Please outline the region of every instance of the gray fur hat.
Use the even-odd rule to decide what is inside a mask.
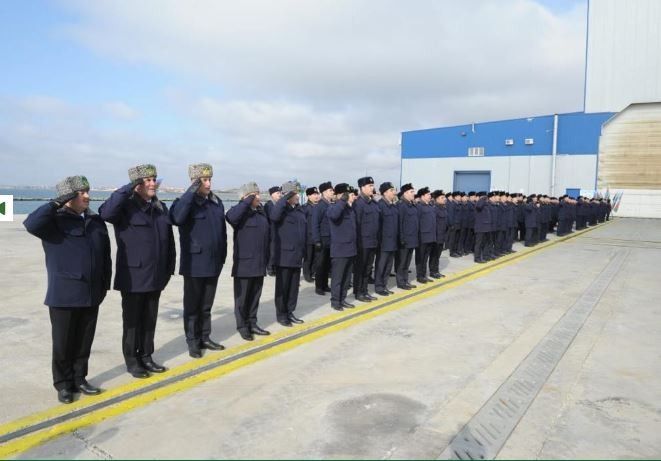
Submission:
[[[56,185],[56,189],[58,196],[62,196],[68,194],[84,190],[89,190],[90,186],[88,181],[86,177],[81,175],[76,176],[71,176],[67,177],[61,181]]]
[[[259,186],[255,183],[257,182],[249,182],[247,183],[242,185],[239,190],[239,197],[242,198],[250,194],[255,193],[259,193],[260,191]]]
[[[299,182],[297,181],[290,181],[283,184],[281,189],[282,191],[283,196],[289,193],[290,192],[300,193],[301,191],[301,186]]]
[[[157,171],[155,166],[151,164],[141,164],[143,165],[138,165],[129,169],[128,172],[129,180],[134,181],[140,179],[151,177],[157,177]]]
[[[198,164],[193,164],[189,165],[188,170],[188,174],[191,181],[194,180],[205,177],[211,178],[213,175],[213,168],[210,164],[206,163],[200,163]]]

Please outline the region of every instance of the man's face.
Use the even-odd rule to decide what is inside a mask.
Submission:
[[[350,192],[348,196],[348,202],[346,202],[350,205],[353,204],[357,197],[355,193],[354,192]]]
[[[314,204],[318,203],[320,199],[320,195],[319,193],[315,193],[307,196],[308,201],[309,201]]]
[[[427,193],[420,196],[420,199],[423,203],[428,204],[430,203],[431,199],[431,193]]]
[[[446,201],[446,197],[443,195],[441,195],[437,197],[436,200],[435,200],[438,205],[445,205]]]
[[[253,208],[257,208],[260,204],[261,203],[261,199],[259,193],[254,193],[256,194],[251,194],[253,195],[253,199],[251,203],[251,205]]]
[[[156,194],[157,186],[156,177],[152,176],[152,177],[143,178],[143,182],[137,186],[135,190],[138,195],[145,200],[149,200],[153,198]]]
[[[368,184],[361,187],[361,193],[369,197],[373,196],[374,194],[374,185],[372,184]]]
[[[201,183],[200,187],[197,192],[199,194],[205,197],[209,195],[211,191],[211,178],[209,177],[203,177],[201,178],[200,179]]]
[[[402,197],[408,201],[413,201],[415,194],[414,190],[413,189],[409,189],[411,190],[408,190],[402,194]]]
[[[396,190],[393,188],[392,188],[385,191],[384,190],[383,196],[385,199],[391,202],[393,201],[396,195]]]
[[[300,195],[297,193],[295,193],[291,198],[286,201],[291,205],[295,205],[299,203],[300,201]]]
[[[89,194],[89,190],[77,191],[77,196],[66,204],[68,206],[76,212],[78,213],[82,213],[89,208],[90,198]]]
[[[323,198],[327,201],[329,202],[333,199],[334,195],[334,192],[332,188],[328,188],[330,189],[326,189],[322,194]]]
[[[467,203],[468,201],[468,196],[462,196],[461,199],[462,203]]]
[[[282,196],[282,195],[281,191],[277,191],[271,194],[271,199],[275,202],[277,202]]]

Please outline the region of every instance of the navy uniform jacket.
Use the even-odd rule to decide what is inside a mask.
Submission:
[[[263,208],[265,215],[269,221],[269,223],[271,219],[270,215],[274,204],[273,200],[269,199],[269,201],[265,204],[264,204]]]
[[[558,206],[557,217],[558,221],[563,221],[567,219],[568,219],[568,204],[564,202],[561,201]]]
[[[330,245],[330,232],[329,221],[326,213],[331,204],[322,198],[317,206],[314,207],[312,214],[312,234],[314,243],[321,243],[325,246]]]
[[[507,201],[504,205],[506,227],[508,228],[517,227],[518,224],[515,212],[515,204]]]
[[[540,222],[542,223],[546,223],[550,222],[551,218],[551,210],[550,205],[545,204],[541,204],[543,205],[540,205]]]
[[[435,243],[437,241],[436,228],[436,213],[434,207],[431,205],[424,204],[424,202],[420,202],[417,206],[419,225],[419,244]]]
[[[489,202],[488,206],[489,208],[491,219],[491,226],[490,231],[495,231],[499,230],[498,225],[499,213],[499,209],[498,205],[494,202]]]
[[[358,245],[363,248],[370,249],[378,247],[379,222],[379,207],[376,201],[371,198],[367,198],[361,194],[354,202],[353,205],[356,221],[358,236]]]
[[[492,227],[491,220],[491,215],[490,204],[485,196],[480,197],[476,203],[475,210],[475,221],[474,232],[479,233],[490,232]]]
[[[516,216],[517,222],[519,225],[524,224],[525,220],[525,204],[526,203],[522,202],[516,205]]]
[[[272,241],[274,258],[273,263],[275,266],[296,268],[302,267],[302,262],[305,252],[307,237],[307,222],[305,214],[300,205],[293,206],[288,203],[284,196],[273,206],[271,213],[271,220],[273,227],[273,232]]]
[[[29,214],[23,224],[29,233],[41,239],[45,254],[48,282],[47,292],[44,304],[51,307],[94,307],[100,305],[110,287],[112,264],[110,254],[110,242],[106,225],[100,217],[91,210],[86,210],[84,218],[65,206],[58,210],[48,202]]]
[[[179,274],[184,276],[195,277],[216,277],[220,274],[227,257],[227,236],[224,205],[212,192],[207,199],[192,191],[188,191],[172,203],[170,210],[170,219],[173,224],[179,226],[180,252],[181,252]]]
[[[468,228],[470,224],[470,208],[468,202],[464,203],[462,202],[458,207],[460,211],[460,223],[459,223],[461,228]]]
[[[537,208],[536,204],[531,202],[525,205],[525,228],[531,228],[538,227],[537,214]]]
[[[400,247],[409,249],[418,247],[419,243],[419,220],[416,205],[403,199],[398,203],[399,221],[399,233]]]
[[[128,184],[115,191],[99,208],[99,213],[102,219],[113,224],[117,246],[116,273],[114,283],[114,290],[137,293],[142,292],[163,291],[174,272],[176,261],[176,251],[173,233],[166,205],[155,197],[148,203],[133,193],[133,186]]]
[[[233,229],[233,258],[232,277],[263,277],[266,273],[266,267],[269,259],[270,241],[270,225],[262,206],[252,210],[251,204],[254,197],[248,196],[227,211],[226,219]]]
[[[313,204],[309,201],[300,207],[304,213],[306,220],[306,245],[314,245],[313,228],[313,212],[315,208],[318,204]]]
[[[475,224],[475,203],[470,201],[467,204],[468,225],[466,226],[470,229],[473,229]]]
[[[378,204],[380,211],[379,241],[380,251],[388,252],[395,251],[398,249],[399,220],[398,209],[394,203],[389,203],[386,199],[381,199]]]
[[[340,199],[328,207],[327,214],[329,220],[330,236],[330,257],[353,257],[357,255],[357,231],[355,215],[352,207],[348,206],[347,201]]]
[[[436,243],[440,244],[444,243],[447,229],[447,207],[444,205],[435,205],[434,209],[436,220]]]
[[[453,228],[456,224],[456,203],[452,201],[448,200],[446,203],[447,213],[447,218],[448,228]]]

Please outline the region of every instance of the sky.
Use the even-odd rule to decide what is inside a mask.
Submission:
[[[376,182],[399,181],[401,132],[432,127],[583,110],[587,0],[412,0],[286,0],[272,1],[76,0],[51,1],[9,0],[0,2],[0,185],[52,185],[67,175],[86,174],[93,187],[116,187],[128,182],[127,168],[142,163],[154,163],[165,186],[187,186],[187,165],[206,161],[214,166],[213,188],[225,190],[254,179],[263,189],[296,178],[308,186],[326,181],[354,183],[360,176],[371,175]]]

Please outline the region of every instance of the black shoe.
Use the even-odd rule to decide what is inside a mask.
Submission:
[[[343,311],[344,309],[343,307],[339,306],[331,306],[332,309],[339,311]]]
[[[449,257],[458,258],[456,257],[460,257],[462,256],[457,253],[453,253],[449,255],[451,256]]]
[[[251,327],[251,333],[255,335],[264,335],[262,336],[270,335],[270,332],[264,329],[263,329],[257,325]]]
[[[154,362],[152,359],[143,359],[142,361],[144,369],[145,369],[150,372],[155,373],[161,373],[166,372],[167,368]]]
[[[368,293],[366,293],[365,296],[374,301],[375,300],[379,299],[378,298]]]
[[[292,314],[290,314],[289,317],[289,321],[293,323],[300,324],[304,323],[305,322],[301,319]]]
[[[384,290],[389,293],[387,294],[394,294],[395,292],[389,289]]]
[[[202,349],[217,350],[224,350],[225,348],[224,346],[210,339],[208,339],[202,341],[201,346]]]
[[[426,283],[433,282],[434,280],[428,277],[427,277],[424,279],[428,282]]]
[[[85,380],[83,380],[83,381],[76,385],[76,390],[84,394],[89,395],[97,395],[101,393],[102,391],[101,389],[92,385]]]
[[[367,297],[366,295],[354,295],[354,298],[358,301],[368,303],[372,301],[372,299]]]
[[[58,400],[62,403],[66,404],[70,404],[73,402],[74,398],[73,393],[68,389],[62,389],[58,391]]]
[[[201,358],[202,356],[202,352],[200,348],[195,346],[189,346],[188,351],[189,349],[189,356],[193,358]]]
[[[318,295],[322,296],[326,296],[327,294],[325,290],[317,289],[315,289],[315,293]]]
[[[276,275],[276,274],[275,270],[271,268],[267,268],[267,274],[268,276],[272,276],[272,277]]]
[[[417,288],[417,286],[413,284],[409,283],[406,285],[410,288],[408,289],[413,289]]]
[[[408,284],[406,285],[397,285],[397,288],[404,290],[409,290],[413,288]]]
[[[376,293],[381,296],[389,296],[391,293],[389,291],[383,290],[377,290]]]
[[[324,292],[329,293],[331,292],[331,288],[329,287],[324,287],[323,290]]]
[[[426,278],[422,279],[424,278],[417,278],[417,282],[421,284],[425,284],[428,283]]]
[[[437,279],[441,278],[441,274],[439,273],[434,273],[430,274],[431,277],[435,279]]]
[[[282,325],[282,326],[289,327],[293,327],[293,324],[288,320],[278,320],[278,323]]]
[[[314,281],[314,279],[310,277],[304,277],[304,280],[309,283],[313,283]]]
[[[342,307],[345,308],[355,308],[355,305],[345,301],[343,302],[342,303]]]
[[[141,367],[129,371],[129,372],[133,377],[141,379],[149,378],[151,376],[149,372],[145,369]]]
[[[247,341],[253,341],[253,335],[248,331],[239,331],[241,338]]]

